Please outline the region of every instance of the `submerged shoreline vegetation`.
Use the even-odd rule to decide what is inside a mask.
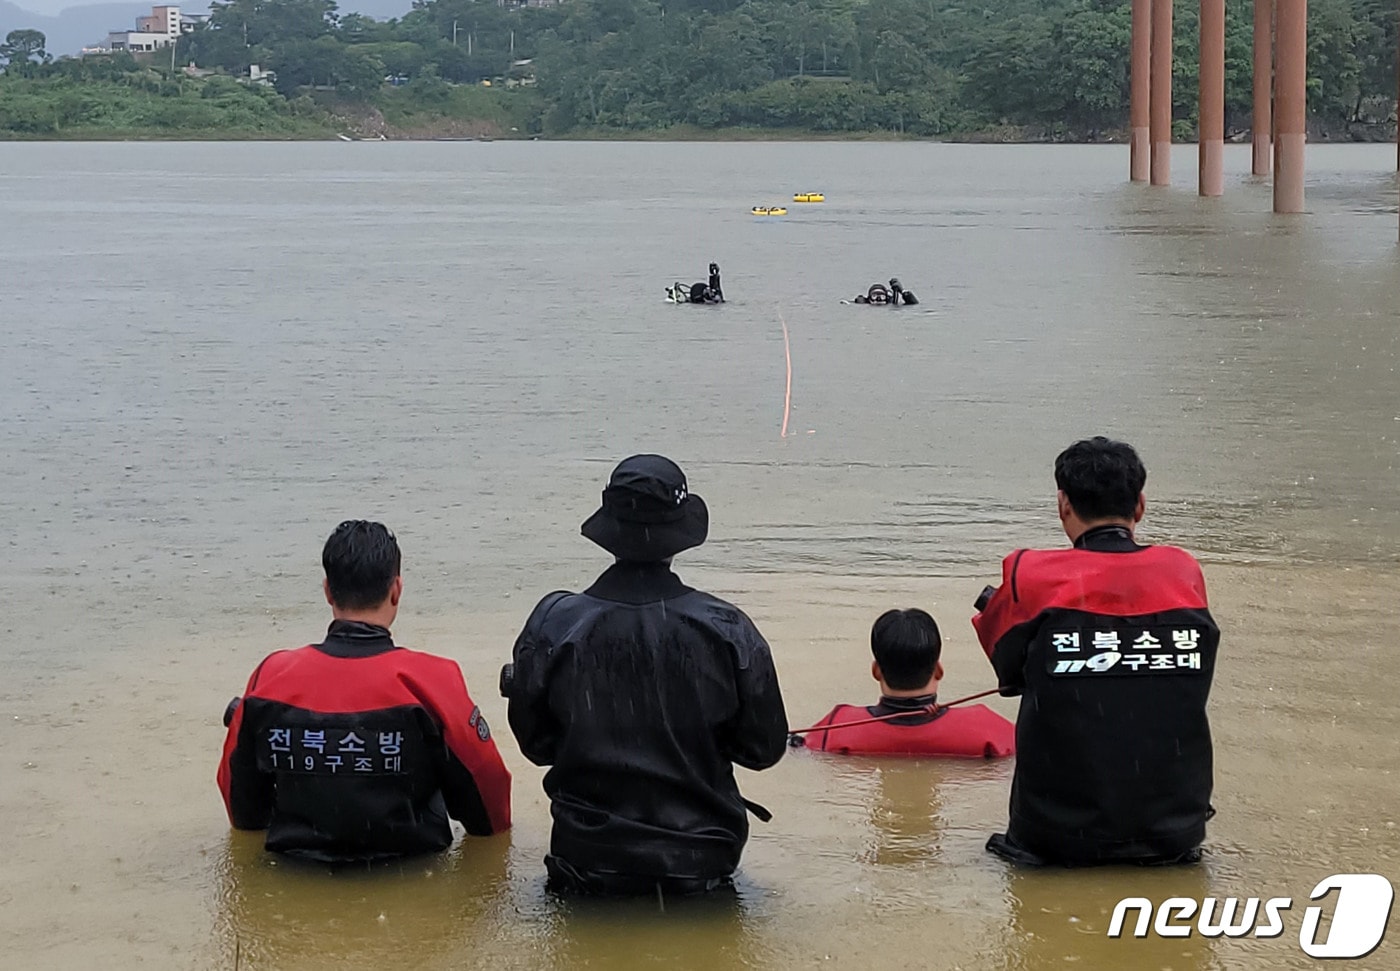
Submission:
[[[1117,141],[1123,138],[1128,94],[1130,0],[985,0],[976,7],[938,0],[572,0],[551,7],[501,6],[469,0],[420,0],[401,18],[385,22],[338,12],[333,0],[229,0],[168,53],[51,59],[37,31],[14,31],[0,47],[0,138],[411,138],[534,137],[565,138],[904,137],[978,141]],[[1313,139],[1375,141],[1395,134],[1397,11],[1373,0],[1314,0],[1309,5],[1309,113]],[[1252,8],[1227,8],[1226,122],[1236,137],[1249,129]],[[1183,3],[1177,9],[1173,92],[1175,135],[1191,140],[1196,126],[1197,11]]]

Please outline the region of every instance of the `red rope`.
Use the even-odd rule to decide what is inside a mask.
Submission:
[[[780,311],[779,313],[784,340],[786,369],[786,380],[784,412],[780,435],[781,439],[786,437],[789,422],[792,378],[792,367],[788,329],[785,320]]]
[[[803,729],[789,729],[789,735],[795,735],[856,726],[920,714],[934,714],[940,710],[998,693],[1001,688],[993,688],[945,703],[936,703],[913,709],[895,712],[889,714],[869,717],[862,719],[826,725],[819,724]]]

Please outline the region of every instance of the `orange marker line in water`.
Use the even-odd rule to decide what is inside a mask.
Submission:
[[[783,332],[786,364],[786,383],[784,412],[780,437],[786,438],[790,412],[792,372],[789,335],[787,326],[783,315],[779,312]]]

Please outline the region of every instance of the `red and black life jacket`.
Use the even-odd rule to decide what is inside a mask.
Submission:
[[[910,715],[848,727],[807,732],[803,745],[811,750],[860,755],[900,755],[967,758],[999,758],[1015,754],[1014,725],[985,705],[943,709],[932,715],[914,708]],[[900,710],[883,699],[880,705],[865,707],[839,705],[818,722],[819,726],[834,725],[892,713]],[[927,704],[935,701],[931,696],[926,699],[916,699]]]
[[[367,860],[440,850],[451,844],[450,815],[474,835],[488,835],[510,827],[510,779],[485,722],[469,695],[459,666],[449,659],[395,647],[386,628],[338,620],[332,624],[324,643],[271,654],[256,669],[231,718],[217,778],[232,825],[241,829],[267,829],[267,849],[324,861]]]
[[[1203,839],[1213,785],[1212,745],[1206,710],[1220,633],[1208,609],[1203,575],[1197,562],[1184,550],[1166,546],[1139,547],[1125,528],[1106,527],[1084,535],[1075,549],[1014,552],[1003,561],[1003,583],[973,623],[1006,695],[1023,695],[1016,730],[1018,758],[1011,797],[1008,838],[1038,856],[1059,863],[1167,860],[1192,851]]]

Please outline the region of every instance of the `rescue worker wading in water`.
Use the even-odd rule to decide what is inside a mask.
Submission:
[[[603,494],[601,508],[582,525],[582,533],[617,559],[584,593],[556,592],[545,597],[530,615],[501,678],[510,725],[527,759],[551,767],[543,782],[554,816],[550,853],[545,859],[551,890],[587,894],[690,894],[729,886],[748,835],[747,811],[768,819],[767,811],[741,798],[732,764],[760,771],[777,763],[786,748],[787,720],[769,647],[748,617],[735,606],[685,585],[670,569],[671,556],[706,540],[709,513],[700,497],[689,493],[683,471],[667,458],[638,454],[617,465]]]
[[[270,654],[254,671],[241,698],[234,699],[224,717],[228,730],[217,778],[232,826],[239,829],[267,829],[266,849],[325,862],[369,861],[440,850],[452,843],[449,815],[478,837],[501,832],[510,827],[510,776],[454,660],[397,647],[390,636],[402,593],[399,546],[393,534],[380,523],[347,520],[334,531],[323,548],[324,592],[334,617],[323,643]]]
[[[807,732],[793,743],[813,750],[856,755],[912,755],[937,757],[998,758],[1015,754],[1014,727],[1008,720],[982,704],[927,710],[936,703],[939,684],[944,675],[941,659],[941,634],[933,617],[921,609],[889,610],[876,620],[871,630],[872,676],[880,684],[881,696],[877,705],[866,707],[839,705],[817,723],[817,727],[862,721],[849,727]],[[885,717],[885,721],[866,721],[873,717]]]
[[[1060,550],[1018,550],[1004,560],[1002,586],[984,591],[972,622],[998,676],[1003,695],[1022,695],[1016,730],[1017,755],[1007,832],[990,838],[987,849],[1014,862],[1029,864],[1180,863],[1199,861],[1213,786],[1212,745],[1206,710],[1220,633],[1209,611],[1203,574],[1193,557],[1177,547],[1138,545],[1133,532],[1144,513],[1145,468],[1131,445],[1098,437],[1071,445],[1055,461],[1059,517],[1073,548]]]

